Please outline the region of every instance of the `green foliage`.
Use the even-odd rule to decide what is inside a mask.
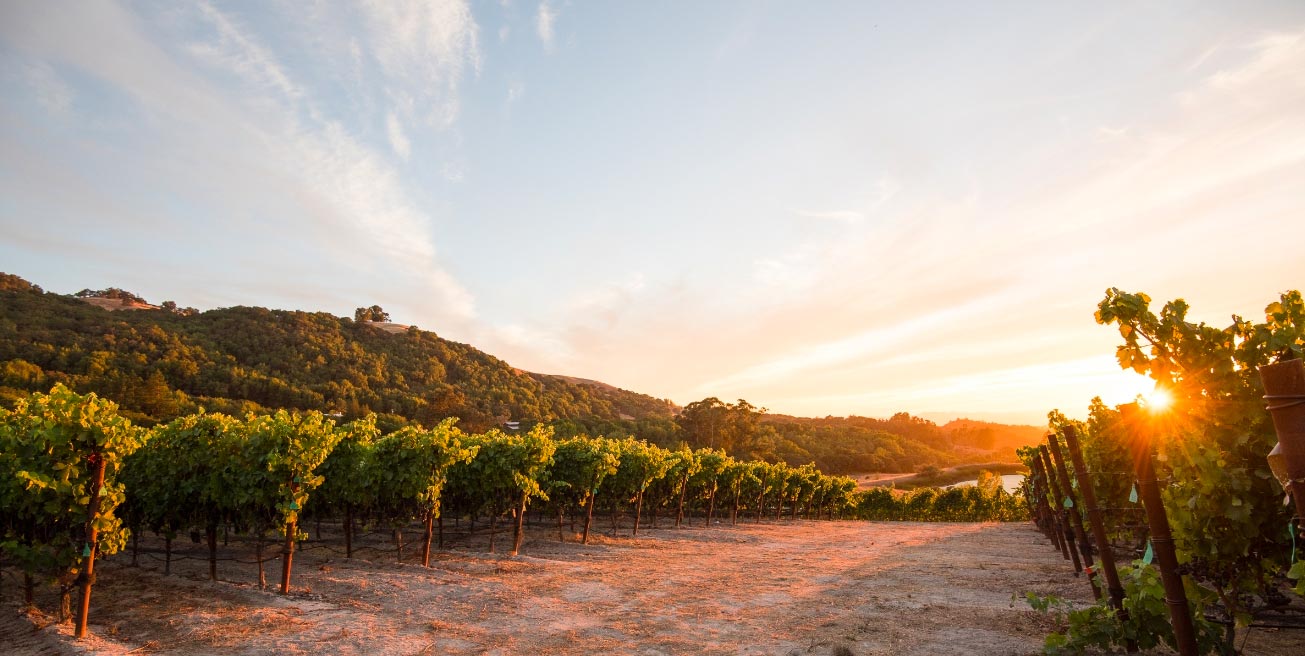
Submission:
[[[349,421],[375,414],[377,426],[386,433],[405,425],[433,425],[454,416],[465,431],[482,432],[510,421],[553,424],[557,435],[632,435],[663,448],[716,448],[735,458],[801,465],[812,461],[823,472],[913,471],[925,464],[946,466],[976,459],[998,460],[1010,457],[1009,448],[1031,429],[960,420],[941,427],[902,412],[888,419],[826,417],[810,419],[768,414],[743,400],[727,404],[711,397],[690,405],[677,420],[672,402],[582,379],[523,372],[473,348],[415,328],[392,334],[364,323],[387,318],[379,306],[361,308],[357,321],[325,314],[236,307],[198,313],[168,300],[160,310],[110,312],[66,296],[44,292],[19,277],[0,274],[0,316],[0,406],[59,381],[78,392],[93,392],[117,402],[123,415],[146,427],[205,409],[234,416],[280,409],[323,412]],[[122,290],[86,291],[87,295],[140,299]]]
[[[368,321],[371,322],[389,322],[391,318],[389,313],[384,311],[379,305],[374,305],[369,307],[361,307],[356,309],[354,315],[354,320],[360,322]]]
[[[239,492],[226,490],[234,481],[228,479],[240,445],[232,436],[241,436],[244,426],[239,420],[220,414],[200,414],[183,417],[153,429],[146,445],[127,459],[123,477],[127,490],[127,516],[134,529],[148,528],[156,533],[172,536],[192,526],[215,523],[225,511],[237,505],[229,497]]]
[[[1154,447],[1159,477],[1169,482],[1161,490],[1179,560],[1189,603],[1196,609],[1198,637],[1203,654],[1216,650],[1217,628],[1204,621],[1202,609],[1217,600],[1223,612],[1243,626],[1251,620],[1254,600],[1269,598],[1280,577],[1299,578],[1305,569],[1290,562],[1289,512],[1280,502],[1282,493],[1265,460],[1276,439],[1269,415],[1263,408],[1263,393],[1256,368],[1274,361],[1301,356],[1305,341],[1305,303],[1298,291],[1288,291],[1266,307],[1263,323],[1235,317],[1225,328],[1187,321],[1189,306],[1181,298],[1167,303],[1158,314],[1151,311],[1149,295],[1109,289],[1095,314],[1098,323],[1117,326],[1123,343],[1115,350],[1120,366],[1149,376],[1173,399],[1170,407],[1129,426],[1119,411],[1093,399],[1087,423],[1076,426],[1101,507],[1128,508],[1132,477],[1115,473],[1131,470],[1130,440],[1143,439]],[[1144,649],[1163,643],[1175,645],[1157,572],[1137,563],[1133,568],[1123,568],[1130,621],[1123,623],[1103,604],[1067,613],[1067,631],[1048,637],[1048,653],[1078,653],[1087,648],[1119,647],[1131,639]],[[1116,541],[1128,538],[1120,523],[1125,513],[1105,513],[1109,535]],[[1055,410],[1049,416],[1054,431],[1071,422]],[[1296,591],[1305,595],[1305,585],[1296,585]]]
[[[0,551],[30,574],[58,579],[66,591],[82,570],[91,547],[104,556],[121,550],[129,534],[115,512],[126,496],[120,478],[124,460],[141,446],[142,432],[118,414],[116,404],[93,395],[79,395],[58,384],[47,394],[34,394],[18,401],[13,412],[0,410],[0,518]],[[104,486],[99,490],[99,503],[93,526],[97,532],[96,543],[88,546],[87,521],[97,467],[102,460],[105,468]]]
[[[237,416],[277,409],[339,413],[348,421],[376,412],[378,425],[390,431],[402,424],[435,424],[447,417],[457,417],[464,428],[480,432],[509,420],[595,419],[636,424],[660,418],[646,428],[661,435],[674,407],[668,402],[606,386],[581,384],[558,377],[522,372],[469,346],[441,339],[433,333],[414,329],[395,334],[325,313],[290,312],[244,307],[218,309],[196,314],[174,309],[110,312],[69,296],[47,293],[15,276],[0,278],[0,368],[22,361],[0,388],[0,400],[40,390],[58,381],[79,392],[95,392],[119,403],[123,414],[147,426],[205,409]],[[89,295],[127,293],[87,291]]]
[[[319,413],[302,414],[279,411],[271,415],[247,417],[244,421],[220,414],[186,415],[154,430],[146,446],[130,460],[126,478],[129,491],[129,516],[135,524],[169,535],[196,525],[213,526],[224,520],[260,531],[273,527],[284,532],[287,524],[297,521],[313,490],[325,480],[317,471],[346,433]]]
[[[722,472],[734,461],[721,450],[701,449],[694,453],[693,461],[695,466],[689,474],[689,485],[698,498],[705,499],[713,498],[719,489]]]
[[[1032,593],[1026,593],[1026,602],[1035,610],[1056,616],[1063,628],[1046,637],[1044,653],[1051,655],[1095,653],[1099,650],[1124,650],[1131,642],[1145,652],[1163,645],[1177,650],[1177,642],[1171,625],[1158,568],[1136,561],[1133,565],[1119,568],[1124,591],[1123,609],[1127,612],[1122,620],[1105,599],[1081,608],[1054,596],[1040,597]],[[1194,622],[1199,654],[1219,653],[1223,635],[1223,627],[1205,619],[1202,609],[1212,596],[1202,593],[1193,586],[1189,586],[1188,601],[1194,612]]]
[[[853,513],[857,518],[884,521],[1023,521],[1029,518],[1028,504],[1022,494],[1012,494],[1005,491],[998,476],[981,473],[979,485],[943,489],[926,487],[899,493],[883,487],[873,487],[855,495]]]
[[[343,437],[343,433],[335,429],[334,422],[315,412],[300,414],[282,410],[270,415],[248,418],[245,423],[244,437],[239,454],[239,467],[232,472],[240,479],[234,482],[235,489],[253,495],[253,504],[236,504],[235,510],[251,510],[257,519],[263,519],[270,508],[276,510],[271,522],[278,526],[297,522],[301,511],[308,501],[310,492],[325,480],[316,471]]]
[[[460,502],[459,507],[473,513],[488,512],[495,515],[516,507],[521,500],[537,499],[548,501],[548,495],[544,485],[557,445],[552,439],[551,429],[545,426],[537,426],[527,434],[509,435],[496,430],[484,434],[468,436],[463,443],[477,450],[472,458],[464,464],[455,466],[451,475],[459,488],[454,493]]]
[[[605,479],[618,471],[620,460],[620,443],[604,438],[591,438],[584,435],[557,441],[553,464],[548,475],[548,497],[561,507],[578,508],[588,503],[590,499],[598,490]]]
[[[376,440],[369,448],[362,443],[349,447],[359,455],[351,455],[341,462],[341,468],[346,467],[349,459],[359,461],[356,471],[359,475],[340,491],[347,493],[340,501],[371,509],[400,527],[410,520],[440,517],[440,503],[451,466],[469,463],[484,447],[464,444],[471,441],[454,426],[456,421],[449,419],[429,431],[407,426]]]
[[[948,466],[981,459],[1014,461],[1014,447],[1038,441],[1041,430],[1030,426],[1008,426],[968,420],[956,420],[943,427],[906,413],[898,413],[886,420],[853,416],[845,417],[804,418],[767,414],[765,408],[756,408],[743,399],[731,405],[713,397],[688,404],[676,420],[679,426],[679,438],[690,447],[720,449],[734,458],[784,463],[795,467],[813,461],[821,471],[832,473],[895,472],[915,471],[923,466]]]
[[[1276,358],[1300,357],[1305,327],[1305,306],[1298,291],[1287,292],[1267,307],[1262,324],[1235,317],[1225,329],[1187,321],[1188,305],[1180,299],[1169,302],[1157,316],[1149,308],[1150,297],[1110,289],[1096,314],[1099,322],[1116,324],[1125,343],[1117,349],[1121,366],[1148,374],[1175,399],[1164,419],[1136,429],[1156,436],[1160,461],[1173,481],[1163,492],[1180,559],[1197,578],[1217,594],[1232,616],[1244,617],[1247,610],[1241,600],[1245,594],[1264,594],[1273,576],[1286,571],[1289,546],[1282,529],[1290,514],[1280,503],[1282,491],[1272,477],[1265,458],[1277,440],[1268,413],[1263,409],[1262,390],[1256,368]],[[1128,433],[1114,435],[1116,442],[1124,442]]]
[[[383,468],[376,463],[375,444],[380,434],[374,414],[352,422],[342,427],[342,438],[318,470],[324,481],[313,496],[310,507],[316,512],[340,511],[348,507],[363,510],[372,508],[378,495],[376,486]]]
[[[620,457],[618,471],[604,480],[602,490],[610,498],[625,502],[632,501],[641,494],[655,481],[664,477],[676,461],[668,451],[635,439],[628,437],[619,441]]]

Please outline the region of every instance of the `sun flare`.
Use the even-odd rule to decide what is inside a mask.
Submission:
[[[1153,412],[1163,412],[1170,409],[1174,400],[1170,392],[1166,390],[1157,388],[1151,392],[1142,395],[1145,402],[1146,408]]]

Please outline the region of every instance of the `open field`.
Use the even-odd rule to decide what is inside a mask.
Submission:
[[[47,625],[49,617],[19,614],[9,586],[0,625],[0,651],[20,654],[125,653],[228,654],[857,654],[1024,654],[1037,652],[1052,621],[1010,597],[1028,591],[1087,601],[1089,589],[1030,524],[944,524],[799,521],[792,523],[648,531],[636,539],[601,535],[590,546],[556,542],[556,532],[534,529],[520,558],[475,553],[486,545],[466,542],[438,553],[430,569],[392,562],[393,551],[369,550],[353,561],[312,548],[298,554],[292,596],[257,590],[253,565],[222,562],[219,583],[206,580],[207,562],[188,559],[175,561],[173,575],[165,578],[155,566],[131,568],[126,554],[106,560],[95,591],[90,640],[74,644],[66,627]],[[268,579],[276,581],[276,562],[269,564]],[[48,593],[41,605],[51,609],[55,600]]]

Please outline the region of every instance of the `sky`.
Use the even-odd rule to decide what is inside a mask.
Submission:
[[[356,307],[380,304],[398,321],[476,346],[526,370],[592,378],[682,404],[712,396],[803,416],[913,414],[940,421],[958,417],[1041,424],[1053,407],[1080,418],[1094,395],[1118,404],[1151,386],[1114,362],[1117,332],[1092,320],[1107,287],[1148,293],[1156,303],[1185,297],[1195,319],[1225,326],[1233,313],[1256,319],[1279,293],[1305,284],[1305,2],[1037,3],[436,1],[179,3],[87,1],[0,3],[0,268],[58,293],[111,286],[201,309],[246,305],[352,314]]]

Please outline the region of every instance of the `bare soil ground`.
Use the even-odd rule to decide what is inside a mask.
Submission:
[[[304,654],[732,654],[945,655],[1037,653],[1054,621],[1011,598],[1029,591],[1087,602],[1091,591],[1030,524],[944,524],[799,521],[641,531],[639,538],[598,536],[587,546],[556,542],[556,529],[534,528],[519,557],[486,554],[482,535],[460,540],[453,549],[435,553],[431,568],[394,562],[394,550],[377,536],[361,558],[347,559],[326,549],[306,549],[296,555],[292,595],[258,589],[252,563],[221,562],[218,582],[207,581],[207,561],[176,560],[170,577],[152,557],[133,568],[126,553],[103,561],[94,594],[90,638],[79,643],[45,614],[18,610],[9,578],[0,612],[0,654]],[[185,541],[186,555],[203,558],[202,546]],[[52,592],[37,600],[44,610],[56,607]],[[268,563],[268,582],[276,582],[279,562]],[[499,535],[501,549],[511,538]]]

